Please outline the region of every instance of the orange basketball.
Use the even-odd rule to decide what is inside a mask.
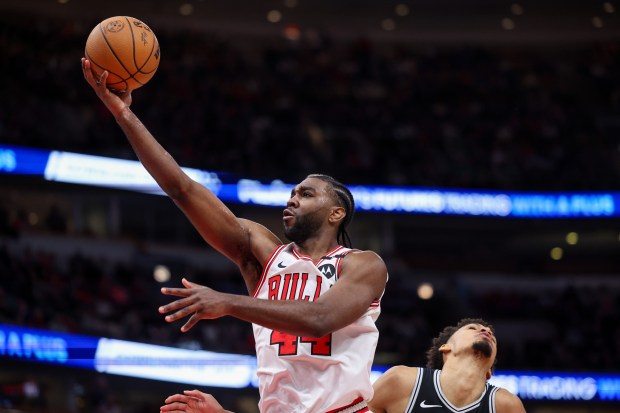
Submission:
[[[143,22],[135,18],[124,16],[116,16],[104,20],[92,30],[86,42],[85,51],[85,56],[91,63],[91,68],[95,75],[100,76],[106,69],[108,72],[107,87],[115,91],[124,91],[136,89],[146,84],[154,75],[158,67],[160,59],[160,47],[154,32]]]

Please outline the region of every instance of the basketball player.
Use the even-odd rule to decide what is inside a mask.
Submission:
[[[323,175],[310,175],[294,188],[283,212],[284,233],[291,242],[285,245],[270,231],[258,223],[236,217],[213,193],[187,176],[130,109],[131,91],[117,95],[106,89],[107,72],[95,80],[88,60],[82,58],[82,69],[86,80],[117,121],[143,165],[167,194],[185,214],[205,240],[239,267],[251,297],[226,294],[183,280],[184,288],[165,288],[161,292],[181,298],[159,309],[170,322],[189,316],[181,331],[188,331],[201,319],[212,319],[228,315],[252,322],[256,344],[261,412],[273,413],[345,411],[367,412],[366,401],[373,396],[369,374],[378,337],[375,322],[387,279],[387,269],[380,257],[372,251],[350,250],[347,229],[354,213],[354,200],[349,190],[333,178]]]
[[[496,360],[497,344],[492,327],[485,321],[478,319],[463,319],[455,326],[446,327],[433,341],[431,348],[427,351],[427,368],[397,366],[390,369],[374,383],[374,396],[369,406],[373,413],[440,413],[444,412],[493,413],[526,413],[520,398],[505,389],[488,384]]]
[[[372,413],[457,413],[461,412],[474,413],[526,413],[519,398],[510,392],[487,383],[496,360],[497,343],[491,326],[481,319],[463,319],[455,326],[446,327],[433,341],[431,348],[427,351],[427,368],[420,368],[397,366],[390,369],[374,382],[374,397],[368,404]],[[170,413],[229,413],[211,395],[195,390],[169,396],[160,411]]]

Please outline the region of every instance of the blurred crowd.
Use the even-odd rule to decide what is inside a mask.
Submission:
[[[613,326],[620,325],[620,286],[603,282],[579,286],[579,276],[564,285],[551,287],[543,276],[526,289],[502,288],[474,288],[459,275],[437,277],[434,297],[428,300],[419,299],[417,292],[419,282],[395,266],[390,266],[390,279],[383,302],[383,311],[378,324],[381,333],[376,360],[378,364],[425,365],[425,352],[434,336],[445,326],[465,317],[481,317],[495,324],[500,344],[499,369],[567,371],[614,371],[620,363],[620,331]],[[153,279],[153,268],[134,263],[118,263],[108,259],[90,257],[78,253],[65,257],[28,248],[12,249],[2,246],[0,250],[0,274],[9,274],[0,285],[0,323],[15,324],[66,332],[93,335],[187,348],[254,355],[254,344],[250,324],[231,318],[205,321],[187,333],[180,333],[181,322],[167,324],[156,308],[174,299],[160,294],[161,284]],[[193,281],[226,292],[247,295],[241,276],[235,271],[200,270],[189,267],[182,274]],[[181,275],[176,274],[164,285],[179,286]],[[503,275],[508,286],[515,276]]]
[[[534,190],[589,190],[618,188],[620,180],[620,77],[620,46],[617,42],[569,47],[428,47],[411,45],[377,44],[365,39],[341,43],[320,35],[295,41],[276,39],[266,43],[253,39],[232,41],[211,33],[172,31],[156,28],[162,51],[161,65],[152,82],[134,93],[134,109],[154,134],[180,163],[209,170],[226,171],[263,179],[281,178],[293,181],[313,170],[329,173],[348,183]],[[134,157],[119,129],[84,81],[79,64],[87,35],[96,22],[43,20],[3,15],[0,27],[0,48],[3,52],[0,93],[7,98],[0,101],[0,142],[123,157]]]

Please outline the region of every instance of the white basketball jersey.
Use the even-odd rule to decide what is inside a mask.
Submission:
[[[260,411],[266,413],[322,413],[348,405],[357,399],[370,400],[374,394],[369,375],[378,339],[378,332],[375,322],[380,313],[380,300],[375,300],[364,314],[353,323],[322,338],[296,337],[253,324],[258,365],[257,371],[259,382],[260,399],[259,406]],[[301,255],[291,243],[278,247],[267,262],[253,296],[261,299],[280,300],[302,300],[315,301],[338,280],[342,258],[352,250],[340,245],[315,264],[310,257]]]

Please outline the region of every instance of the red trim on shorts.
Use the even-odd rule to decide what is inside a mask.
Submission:
[[[267,273],[269,268],[272,264],[275,259],[279,254],[288,244],[282,244],[274,249],[274,250],[271,254],[265,261],[260,279],[252,294],[252,297],[256,297],[256,296],[263,284]]]
[[[359,403],[363,402],[363,398],[361,397],[356,398],[353,402],[346,406],[331,410],[325,413],[335,413],[340,412],[353,406]],[[370,412],[366,404],[364,402],[364,404],[359,410],[355,410],[355,412],[353,413],[357,413]]]

